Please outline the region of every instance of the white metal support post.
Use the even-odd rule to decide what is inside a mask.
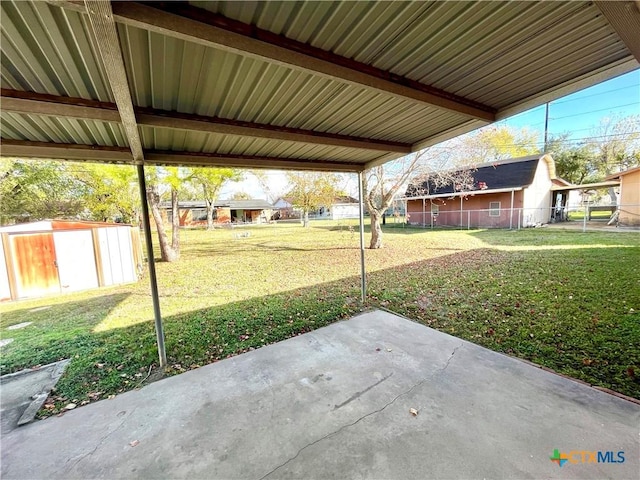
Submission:
[[[510,215],[510,220],[509,229],[511,230],[513,227],[513,222],[514,202],[514,194],[515,190],[512,190],[511,192],[511,196]]]
[[[361,300],[363,304],[366,298],[366,282],[365,259],[364,236],[364,203],[363,180],[363,173],[358,171],[358,182],[359,204],[359,223],[360,245],[361,276]]]
[[[148,260],[150,283],[154,312],[156,334],[160,366],[162,369],[166,366],[167,362],[165,346],[165,340],[159,301],[158,289],[153,249],[150,226],[148,208],[149,210],[146,194],[146,183],[144,171],[144,166],[138,163],[137,167],[138,179],[142,208],[143,227]]]

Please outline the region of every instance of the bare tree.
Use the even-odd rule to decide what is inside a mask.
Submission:
[[[178,252],[173,247],[169,242],[160,210],[160,196],[158,183],[152,182],[147,183],[147,200],[156,226],[162,261],[172,262],[177,260],[179,256]]]
[[[586,143],[587,147],[593,152],[593,169],[598,177],[604,177],[616,172],[625,170],[640,164],[640,114],[624,117],[605,117],[601,119],[599,125],[592,130],[592,136]],[[612,186],[608,190],[612,205],[617,202],[617,196]]]
[[[414,196],[429,195],[429,188],[439,188],[449,184],[453,185],[455,191],[468,191],[474,188],[473,172],[475,168],[471,166],[451,170],[444,167],[452,160],[445,146],[438,149],[426,149],[381,166],[374,167],[366,172],[363,178],[364,199],[370,213],[371,223],[371,234],[370,249],[377,249],[383,247],[381,226],[383,215],[392,205],[395,198],[401,190],[409,188],[409,193]]]

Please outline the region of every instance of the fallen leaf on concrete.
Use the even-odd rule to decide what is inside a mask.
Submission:
[[[77,405],[74,403],[69,403],[63,408],[66,410],[70,410],[75,409]]]
[[[409,412],[414,416],[417,416],[419,411],[414,408],[410,408]]]
[[[130,446],[133,447],[137,446],[139,443],[139,441],[138,440],[134,440],[129,443]]]

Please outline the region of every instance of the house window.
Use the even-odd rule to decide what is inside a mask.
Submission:
[[[432,204],[431,207],[431,214],[435,216],[439,214],[439,205],[436,204]]]
[[[500,216],[500,214],[501,202],[490,202],[489,207],[489,216],[496,217]]]
[[[195,209],[192,209],[191,214],[192,212],[192,220],[195,221],[203,221],[207,220],[207,212],[206,208],[199,208]],[[217,212],[215,208],[213,211],[213,220],[217,220]]]

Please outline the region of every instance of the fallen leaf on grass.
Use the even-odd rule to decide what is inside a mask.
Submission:
[[[416,416],[418,415],[418,410],[417,410],[414,408],[410,408],[409,412],[410,412],[411,415]]]
[[[133,447],[137,446],[140,442],[138,440],[134,440],[134,441],[129,442],[129,444],[132,448]]]
[[[75,409],[77,405],[74,403],[69,403],[63,408],[66,410],[70,410]]]

